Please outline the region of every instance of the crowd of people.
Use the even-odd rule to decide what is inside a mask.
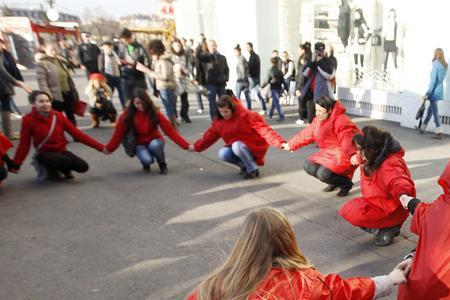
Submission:
[[[120,36],[121,44],[115,48],[112,42],[104,42],[100,48],[91,42],[88,32],[82,34],[83,41],[78,48],[80,63],[89,81],[85,92],[89,97],[93,128],[99,127],[101,121],[109,120],[115,127],[110,141],[104,145],[77,128],[75,103],[80,99],[70,72],[70,64],[59,54],[57,45],[49,42],[36,54],[38,90],[32,91],[19,76],[0,63],[0,85],[4,134],[0,134],[0,181],[5,179],[8,172],[18,173],[33,144],[32,163],[40,179],[74,179],[73,172],[86,173],[90,167],[85,160],[68,150],[65,132],[75,140],[109,156],[122,144],[127,155],[139,159],[144,172],[149,172],[152,164],[156,162],[162,175],[168,174],[162,131],[184,151],[202,152],[222,138],[224,145],[218,152],[219,159],[237,166],[244,179],[258,178],[269,146],[292,152],[315,142],[319,149],[304,162],[304,171],[327,185],[323,192],[338,191],[336,196],[345,197],[352,188],[355,170],[359,167],[361,196],[346,202],[338,213],[351,224],[373,235],[373,243],[377,246],[390,246],[408,217],[408,212],[413,215],[411,230],[420,236],[417,248],[387,276],[343,279],[334,274],[325,276],[319,273],[299,249],[291,226],[285,215],[274,209],[260,209],[248,215],[234,247],[227,261],[200,284],[188,299],[372,299],[383,297],[392,292],[394,285],[400,285],[399,299],[450,299],[449,232],[445,230],[448,220],[450,200],[450,163],[439,180],[445,193],[430,205],[417,200],[415,185],[404,158],[405,150],[390,133],[372,126],[360,128],[347,116],[345,107],[334,97],[337,62],[330,47],[321,42],[300,44],[297,66],[284,51],[280,59],[274,51],[266,79],[261,83],[260,59],[250,42],[246,44],[249,60],[245,58],[239,45],[234,48],[237,59],[235,92],[226,89],[230,71],[226,57],[219,53],[216,42],[202,37],[194,50],[193,41],[174,40],[168,49],[160,39],[151,40],[146,48],[135,40],[130,30],[124,28]],[[199,104],[198,113],[203,113],[202,93],[206,90],[212,124],[197,141],[190,143],[178,131],[178,115],[184,123],[190,123],[188,94],[191,81]],[[285,139],[266,123],[264,116],[272,118],[276,109],[279,122],[285,119],[279,100],[283,95],[289,98],[290,84],[294,81],[299,110],[299,123],[307,126],[289,139]],[[442,99],[442,82],[447,66],[441,49],[437,49],[433,63],[432,81],[424,99],[432,102],[424,127],[434,114],[438,135],[442,134],[435,102]],[[14,85],[29,91],[30,113],[23,116],[18,145],[13,159],[7,154],[13,146],[10,140],[15,139],[8,114],[12,111]],[[112,102],[112,93],[117,89],[123,112],[119,115]],[[270,85],[271,106],[268,111],[262,89]],[[251,94],[256,94],[260,104],[260,112],[252,111]],[[166,115],[157,107],[156,101],[161,101]],[[180,97],[181,109],[177,111],[177,97]],[[247,106],[239,100],[243,92]],[[3,49],[0,62],[6,57]]]

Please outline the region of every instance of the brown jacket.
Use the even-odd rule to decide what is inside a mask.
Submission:
[[[175,75],[173,70],[174,64],[171,59],[171,56],[166,54],[159,57],[159,59],[155,61],[154,66],[154,70],[148,75],[156,81],[156,86],[158,90],[165,89],[176,89]]]
[[[52,63],[47,55],[43,53],[37,53],[35,56],[35,60],[37,64],[36,72],[39,89],[48,93],[52,96],[52,101],[58,101],[62,102],[64,101],[61,90],[60,84],[58,78],[58,74],[57,67]],[[63,62],[63,66],[68,75],[69,80],[69,84],[75,99],[76,100],[80,99],[74,83],[70,75],[69,71],[67,67],[69,62],[62,57],[58,56],[57,59]]]

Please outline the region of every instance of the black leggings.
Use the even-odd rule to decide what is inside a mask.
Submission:
[[[82,159],[72,153],[68,151],[62,152],[54,152],[46,151],[38,154],[37,159],[39,163],[45,166],[50,176],[51,175],[57,175],[58,172],[65,174],[71,171],[75,171],[81,173],[87,172],[90,166]]]
[[[76,122],[74,112],[74,105],[76,100],[78,100],[79,99],[74,99],[74,94],[71,91],[62,93],[63,97],[63,101],[53,101],[52,104],[52,108],[57,111],[62,112],[64,112],[69,121],[76,126]]]
[[[353,184],[351,180],[348,177],[334,173],[329,169],[319,164],[314,163],[307,159],[304,164],[304,168],[305,172],[312,176],[317,178],[321,181],[328,184],[334,185],[340,187],[351,187]]]
[[[4,180],[7,176],[8,173],[4,166],[5,165],[0,165],[0,182]]]
[[[189,109],[188,94],[187,92],[184,92],[180,94],[181,106],[180,115],[184,120],[189,119],[188,113]]]

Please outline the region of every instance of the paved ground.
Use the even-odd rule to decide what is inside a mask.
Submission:
[[[355,188],[345,200],[320,192],[324,185],[305,174],[301,167],[305,158],[317,149],[312,145],[292,154],[270,148],[260,179],[245,181],[240,179],[235,168],[218,161],[216,155],[220,142],[200,155],[183,151],[170,141],[166,146],[169,169],[169,176],[161,176],[154,170],[149,174],[143,174],[137,160],[128,158],[121,148],[109,157],[76,143],[70,144],[69,148],[86,159],[92,167],[87,174],[80,175],[72,182],[37,184],[29,159],[24,164],[20,176],[11,175],[0,190],[0,299],[182,299],[202,277],[225,259],[233,243],[245,215],[253,209],[266,206],[276,207],[286,212],[294,226],[300,247],[321,272],[339,272],[342,276],[362,275],[373,276],[387,273],[406,252],[414,246],[414,239],[405,225],[400,237],[388,248],[373,247],[371,236],[349,225],[336,215],[338,208],[347,200],[360,194],[357,174]],[[392,132],[406,149],[406,158],[416,183],[419,197],[430,202],[441,192],[435,181],[449,159],[450,138],[438,141],[392,123],[376,121],[364,118],[353,118],[361,126],[370,124],[383,127]],[[193,123],[181,126],[180,131],[190,141],[196,140],[210,123],[207,115],[196,115],[194,104],[191,112]],[[268,121],[284,138],[289,138],[301,128],[294,125],[295,115],[292,109],[284,123]],[[112,132],[110,127],[94,130],[88,128],[87,133],[103,142],[108,140]],[[26,104],[21,92],[17,98],[19,104]],[[83,76],[76,78],[81,91]],[[82,119],[81,126],[87,126],[90,121]]]

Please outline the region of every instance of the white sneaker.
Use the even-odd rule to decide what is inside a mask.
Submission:
[[[298,125],[304,125],[305,124],[303,120],[299,119],[298,120],[297,119],[295,123]]]
[[[427,124],[422,123],[422,124],[419,129],[421,134],[423,134],[425,131],[427,127]]]
[[[262,110],[258,113],[261,115],[267,115],[267,111],[263,110]]]
[[[197,112],[199,114],[203,114],[203,110],[202,109],[198,109]]]

